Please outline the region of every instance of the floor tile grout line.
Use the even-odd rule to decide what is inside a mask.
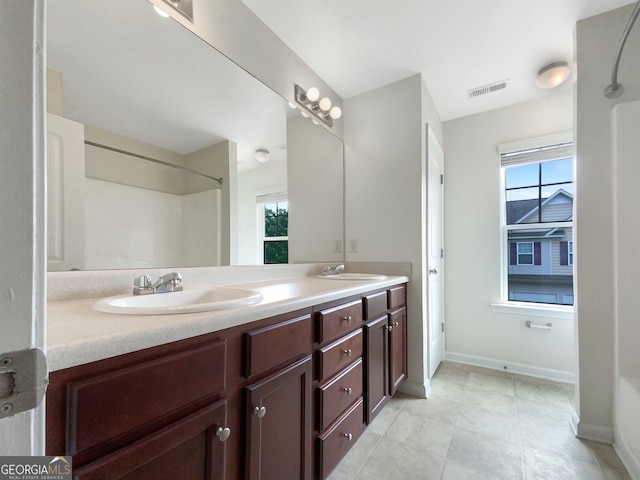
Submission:
[[[514,399],[514,403],[516,419],[516,424],[517,428],[518,438],[520,449],[521,462],[522,476],[523,480],[526,480],[527,477],[525,465],[524,450],[524,446],[522,440],[519,411],[518,406],[518,398],[516,386],[516,380],[512,373],[511,377],[513,385]]]
[[[440,476],[440,480],[444,477],[444,471],[445,473],[447,463],[449,459],[449,454],[453,441],[454,436],[457,428],[457,423],[461,408],[462,408],[462,398],[461,398],[464,394],[466,387],[470,374],[470,370],[466,368],[465,372],[465,376],[461,392],[457,402],[458,407],[457,408],[455,417],[453,421],[451,434],[445,455],[443,466]]]
[[[362,470],[378,446],[385,437],[392,424],[395,422],[398,416],[406,403],[406,401],[404,401],[401,406],[397,410],[395,416],[393,416],[393,420],[389,422],[389,424],[385,430],[384,430],[375,444],[361,464],[355,473],[352,479],[356,480]]]

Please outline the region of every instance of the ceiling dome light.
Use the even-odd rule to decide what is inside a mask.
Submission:
[[[342,111],[340,107],[336,106],[334,106],[330,111],[330,117],[335,120],[336,119],[340,118],[342,114]]]
[[[307,98],[309,101],[314,102],[318,100],[320,95],[319,91],[316,87],[312,87],[307,90],[306,94]]]
[[[261,163],[265,163],[269,161],[270,157],[270,154],[268,150],[264,149],[257,149],[255,152],[254,157],[257,161]]]
[[[570,75],[571,71],[566,61],[550,63],[539,70],[536,85],[541,88],[548,89],[556,87],[565,82]]]
[[[319,106],[321,110],[325,111],[329,111],[331,107],[332,104],[330,99],[326,97],[323,97],[319,102]]]

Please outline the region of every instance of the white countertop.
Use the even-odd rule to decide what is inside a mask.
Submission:
[[[86,298],[49,302],[47,308],[47,357],[50,371],[54,371],[220,330],[351,296],[408,282],[408,276],[389,276],[386,280],[376,281],[330,280],[309,276],[232,285],[236,287],[252,289],[261,292],[264,300],[251,306],[199,313],[168,315],[123,315],[97,312],[91,308],[99,298]]]

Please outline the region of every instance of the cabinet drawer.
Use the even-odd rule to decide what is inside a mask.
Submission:
[[[339,375],[328,382],[318,387],[319,423],[319,430],[321,431],[328,427],[347,407],[362,396],[363,386],[363,363],[361,358],[360,358]]]
[[[132,431],[152,421],[225,389],[226,339],[210,344],[175,354],[165,356],[137,365],[85,380],[69,383],[67,389],[68,398],[67,421],[67,455],[73,455]]]
[[[318,339],[319,343],[323,343],[339,337],[361,327],[362,321],[362,300],[355,300],[355,301],[326,309],[316,313],[318,321]]]
[[[394,309],[406,305],[406,285],[401,286],[392,288],[388,292],[388,299],[389,309]]]
[[[245,334],[246,351],[245,372],[246,378],[293,359],[298,356],[311,353],[311,315],[305,315],[280,323],[251,331]]]
[[[318,438],[319,458],[320,478],[326,478],[344,456],[358,439],[364,431],[363,414],[363,400],[359,399],[357,403],[350,408],[333,427]]]
[[[384,291],[368,295],[364,297],[365,313],[367,319],[371,319],[376,317],[387,311],[387,301],[388,303],[387,295],[387,291]]]
[[[318,361],[318,379],[321,380],[328,378],[362,355],[363,349],[363,340],[362,329],[359,329],[325,347],[318,349],[317,357]]]

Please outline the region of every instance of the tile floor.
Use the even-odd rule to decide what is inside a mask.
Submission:
[[[426,400],[399,393],[390,401],[330,476],[328,480],[406,480],[410,479],[443,480],[518,480],[631,480],[611,446],[577,439],[569,426],[573,405],[573,386],[524,376],[453,363],[445,362],[439,368],[432,381],[432,397]]]

